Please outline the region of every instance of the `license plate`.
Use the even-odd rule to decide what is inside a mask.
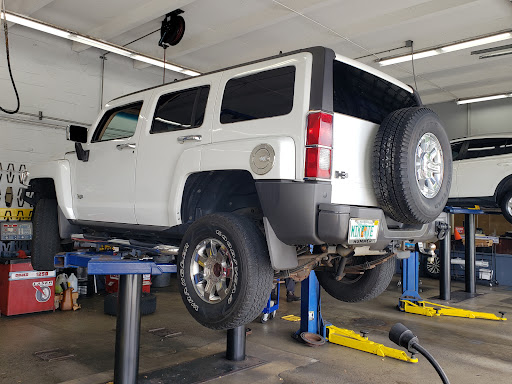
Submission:
[[[349,229],[348,244],[358,244],[375,243],[377,240],[378,232],[379,220],[357,219],[350,219],[349,224]]]

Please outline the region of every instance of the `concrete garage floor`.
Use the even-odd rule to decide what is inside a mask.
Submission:
[[[113,378],[115,332],[115,318],[103,314],[103,296],[81,299],[82,309],[75,312],[57,312],[0,318],[0,383],[45,383],[88,384],[105,383]],[[324,293],[322,297],[324,318],[336,325],[357,331],[364,329],[369,330],[371,340],[392,346],[387,336],[389,328],[396,322],[402,322],[417,334],[421,342],[440,362],[452,383],[508,383],[512,374],[512,319],[505,322],[451,318],[432,318],[402,313],[395,309],[400,292],[395,279],[385,293],[371,302],[352,304],[338,302]],[[300,303],[287,303],[283,300],[277,317],[265,324],[255,322],[248,325],[252,330],[247,343],[247,354],[268,362],[260,366],[217,379],[211,383],[397,383],[441,383],[434,370],[423,357],[415,364],[377,356],[331,344],[315,349],[295,342],[290,336],[299,325],[279,318],[288,314],[300,315]],[[225,351],[225,332],[212,331],[196,324],[184,308],[174,278],[171,287],[157,290],[158,309],[155,314],[143,317],[141,331],[140,373],[151,371]],[[463,308],[496,313],[501,309],[512,315],[512,289],[504,287],[489,287],[477,285],[477,292],[483,295],[454,305]],[[35,356],[34,352],[59,348],[75,357],[64,360],[46,362]],[[438,295],[438,281],[423,278],[422,297],[426,299]],[[147,331],[162,327],[183,333],[179,336],[163,339]],[[463,283],[452,282],[452,291],[463,290]]]

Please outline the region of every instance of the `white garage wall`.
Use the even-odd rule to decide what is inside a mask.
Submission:
[[[27,113],[38,114],[40,110],[46,116],[69,120],[88,125],[94,121],[100,109],[101,60],[99,56],[104,53],[94,47],[78,54],[71,50],[71,41],[45,34],[20,26],[15,26],[9,30],[11,66],[20,97],[21,103],[20,111]],[[24,115],[7,115],[0,111],[0,208],[5,207],[5,194],[7,186],[12,186],[15,198],[19,190],[18,175],[13,178],[13,170],[18,171],[24,164],[29,170],[31,164],[56,157],[73,148],[73,145],[65,140],[65,127],[68,123],[44,118],[40,121],[36,118]],[[105,63],[104,86],[104,103],[116,97],[162,83],[162,69],[155,67],[140,69],[133,69],[133,60],[109,53]],[[6,109],[13,109],[16,103],[7,67],[3,31],[0,35],[0,105]],[[184,76],[167,71],[166,80],[180,79]],[[156,43],[156,36],[147,43]]]
[[[438,113],[445,125],[448,135],[450,139],[480,135],[492,133],[512,133],[512,98],[462,105],[458,105],[454,102],[434,104],[428,106]]]

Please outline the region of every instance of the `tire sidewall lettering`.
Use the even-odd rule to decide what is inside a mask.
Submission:
[[[200,241],[204,240],[208,235],[197,236],[191,241],[187,241],[184,245],[180,255],[179,270],[179,279],[181,287],[182,296],[185,298],[184,302],[190,306],[195,312],[202,313],[201,306],[207,306],[219,308],[219,311],[226,312],[225,306],[232,306],[236,301],[236,296],[239,290],[239,264],[237,255],[233,244],[223,232],[219,229],[215,229],[214,233],[211,233],[210,237],[218,237],[228,249],[233,263],[233,284],[228,296],[218,303],[213,304],[201,302],[192,285],[193,283],[190,278],[189,273],[191,261],[195,248]]]

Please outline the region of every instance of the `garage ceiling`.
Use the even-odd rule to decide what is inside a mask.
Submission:
[[[410,48],[402,48],[405,40],[413,40],[415,51],[512,28],[512,2],[508,0],[268,0],[147,0],[142,2],[138,0],[6,0],[6,9],[120,45],[125,44],[158,29],[165,14],[178,8],[185,10],[186,29],[184,38],[177,46],[168,48],[166,57],[168,61],[203,72],[209,71],[291,50],[317,45],[325,45],[346,56],[376,67],[375,59],[408,52]],[[512,44],[510,40],[415,61],[417,84],[423,100],[427,104],[496,93],[512,91],[512,55],[483,59],[469,53],[474,50]],[[157,45],[160,33],[155,33],[130,45],[131,49],[159,58],[163,58],[163,50]],[[413,84],[411,62],[380,68],[385,72],[409,84]],[[73,49],[80,52],[91,47],[71,42]],[[360,57],[393,49],[395,50],[365,57]],[[12,32],[24,26],[13,26]]]

